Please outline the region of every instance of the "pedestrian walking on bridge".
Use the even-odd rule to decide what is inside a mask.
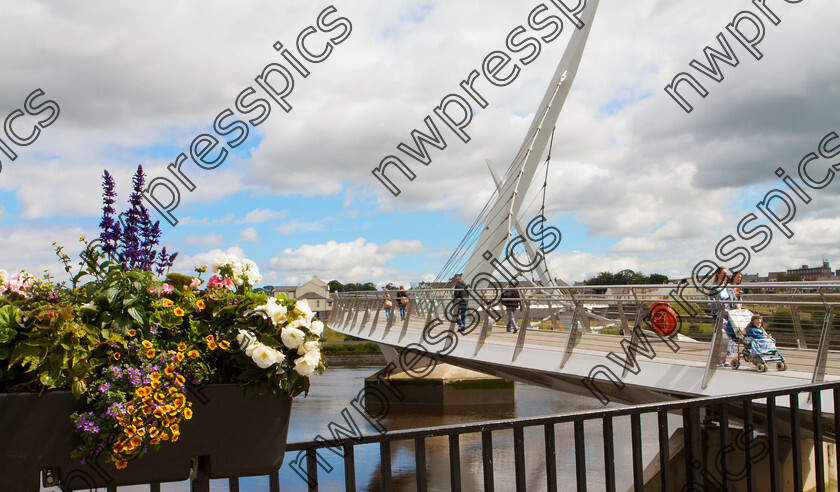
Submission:
[[[521,308],[521,297],[518,291],[509,284],[507,288],[502,293],[501,303],[506,308],[507,314],[507,322],[506,331],[515,333],[519,330],[516,325],[515,314],[515,310]]]

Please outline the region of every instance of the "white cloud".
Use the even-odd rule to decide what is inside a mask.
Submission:
[[[213,249],[209,251],[197,253],[192,255],[185,255],[179,254],[174,263],[171,271],[181,272],[185,274],[191,274],[195,267],[208,266],[208,274],[215,260],[226,253],[235,255],[241,258],[247,258],[244,251],[240,246],[231,247],[224,251],[218,248]],[[204,275],[205,281],[209,275]]]
[[[244,241],[255,242],[259,242],[261,239],[260,235],[257,232],[252,226],[248,228],[244,229],[240,232],[240,238]]]
[[[326,222],[330,220],[329,217],[321,220],[313,222],[307,222],[293,219],[280,224],[274,230],[280,234],[291,235],[309,232],[320,231],[324,230]]]
[[[189,235],[185,236],[184,241],[187,244],[193,246],[210,246],[222,244],[225,242],[223,234],[199,234],[194,235]]]
[[[283,218],[288,215],[288,211],[279,211],[257,208],[252,210],[243,218],[236,221],[237,224],[254,223],[264,222],[270,220]]]
[[[286,248],[279,254],[271,258],[269,269],[275,277],[282,278],[284,283],[295,283],[307,281],[315,274],[324,279],[339,279],[342,283],[371,281],[378,284],[392,281],[397,275],[397,269],[387,265],[390,261],[401,255],[412,255],[425,249],[419,240],[404,241],[393,240],[383,245],[375,244],[360,237],[350,242],[342,242],[330,241],[324,244],[304,245],[297,248]]]

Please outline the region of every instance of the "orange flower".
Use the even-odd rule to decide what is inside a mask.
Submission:
[[[182,352],[186,350],[187,349],[187,345],[183,342],[180,342],[177,347],[178,351]]]
[[[207,335],[205,338],[205,340],[209,343],[214,342],[215,340],[213,336],[214,335]]]
[[[210,350],[214,350],[217,348],[217,344],[216,343],[211,341],[212,342],[208,342],[208,347]]]
[[[170,307],[174,304],[172,300],[168,299],[163,299],[162,302],[163,307]]]
[[[196,306],[201,310],[205,309],[205,304],[203,300],[199,300],[196,302]]]
[[[173,311],[174,314],[179,317],[184,316],[185,313],[183,309],[179,308],[175,308]]]
[[[166,375],[171,377],[174,373],[175,371],[175,367],[171,365],[168,365],[164,370],[164,372]]]
[[[115,360],[119,360],[120,358],[120,353],[116,352],[112,354],[112,356]]]
[[[130,443],[133,448],[135,448],[138,446],[142,443],[142,438],[138,436],[134,436],[133,438],[132,436]]]
[[[163,392],[157,392],[154,396],[155,400],[158,402],[163,402],[165,398],[166,394]]]
[[[119,460],[115,461],[115,467],[118,469],[123,469],[127,467],[127,461],[122,460]]]
[[[187,355],[192,358],[198,358],[199,356],[199,352],[196,350],[190,350]]]
[[[161,384],[159,380],[152,380],[150,384],[153,389],[157,389],[160,385]]]
[[[160,443],[160,438],[155,438],[150,440],[149,444],[154,445],[156,445]]]
[[[184,354],[180,353],[179,352],[176,356],[176,357],[179,362],[184,360]]]
[[[228,350],[230,345],[228,341],[221,341],[218,346],[224,350]]]
[[[146,353],[146,357],[149,358],[153,358],[155,354],[155,350],[153,349],[149,349]]]
[[[188,420],[192,418],[193,413],[191,409],[190,408],[186,408],[185,410],[184,408],[184,418]]]
[[[185,383],[185,379],[182,375],[178,375],[175,380],[176,380],[177,384],[182,385],[186,384]]]
[[[177,392],[178,390],[174,387],[170,387],[169,389],[169,393],[172,394],[178,393]]]
[[[136,331],[133,329],[129,329],[128,331],[128,335],[132,337],[134,337],[136,335]]]
[[[153,347],[153,345],[150,341],[146,340],[143,340],[141,343],[143,347],[148,349]]]

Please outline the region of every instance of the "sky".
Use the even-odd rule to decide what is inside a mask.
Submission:
[[[103,169],[116,176],[119,209],[125,208],[133,172],[142,164],[149,183],[168,183],[151,192],[176,226],[152,208],[163,229],[162,244],[179,253],[174,270],[186,273],[228,251],[257,261],[267,285],[300,285],[316,275],[327,281],[407,284],[435,278],[495,189],[487,161],[502,175],[516,155],[574,27],[555,2],[355,0],[351,2],[228,1],[60,2],[0,0],[0,115],[5,123],[0,139],[16,158],[0,152],[0,269],[64,274],[51,246],[55,241],[71,253],[80,251],[79,236],[98,236]],[[602,0],[595,16],[580,68],[555,129],[544,199],[546,222],[562,231],[562,243],[547,256],[555,274],[569,283],[624,268],[682,278],[702,259],[743,266],[747,273],[764,273],[830,260],[840,269],[840,182],[839,147],[840,67],[840,4],[828,0],[784,1]],[[460,85],[474,69],[480,73],[472,85],[488,103],[483,109],[473,102],[466,143],[433,112],[449,93],[466,94]],[[401,142],[413,147],[412,130],[427,132],[426,116],[438,127],[445,149],[426,145],[429,163],[422,163],[398,149]],[[416,176],[411,182],[392,168],[388,173],[401,192],[394,197],[371,171],[389,155],[399,156]],[[499,73],[518,71],[513,81],[495,87],[484,74],[487,56],[498,50],[512,59]],[[708,94],[704,99],[684,83],[677,88],[693,109],[688,113],[664,90],[681,71],[692,75]],[[544,166],[526,194],[525,221],[540,211]],[[735,56],[714,73],[703,49],[707,47]],[[764,207],[781,220],[775,226],[756,206],[776,189],[785,192],[795,210],[778,194]],[[773,173],[781,167],[805,193],[808,203]],[[810,187],[797,175],[803,159]],[[757,214],[740,229],[743,216]],[[716,245],[732,234],[716,256]]]

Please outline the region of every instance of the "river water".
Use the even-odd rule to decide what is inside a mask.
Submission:
[[[387,430],[394,430],[515,418],[553,415],[604,408],[598,400],[525,384],[517,383],[515,405],[436,408],[413,407],[410,411],[394,406],[382,422]],[[324,375],[312,377],[310,396],[296,398],[293,404],[287,441],[309,441],[320,435],[333,439],[327,424],[334,421],[348,428],[341,411],[346,409],[365,435],[377,432],[350,404],[364,386],[364,378],[375,373],[382,366],[345,366],[329,368]],[[544,442],[543,427],[525,429],[525,453],[527,489],[537,491],[546,490]],[[460,436],[462,489],[466,491],[483,490],[483,473],[480,433]],[[557,474],[560,491],[575,490],[574,440],[572,424],[555,425]],[[498,491],[514,491],[513,431],[493,432],[495,486]],[[600,420],[585,423],[587,478],[587,490],[604,490],[603,443]],[[449,490],[449,468],[448,437],[439,437],[426,440],[427,480],[430,490]],[[413,441],[399,441],[391,443],[393,490],[416,490]],[[628,490],[632,483],[629,418],[615,418],[614,425],[617,490]],[[356,446],[356,484],[359,491],[379,491],[379,445]],[[319,451],[329,472],[322,468],[318,469],[319,491],[344,491],[343,458],[328,450]],[[656,416],[642,417],[643,455],[645,464],[655,457],[657,450]],[[287,453],[280,474],[281,491],[307,491],[306,482],[288,466],[297,454]],[[240,491],[255,492],[268,491],[268,478],[240,478]],[[163,484],[162,490],[176,492],[189,490],[187,483]],[[211,490],[228,490],[228,480],[211,480]],[[237,424],[245,432],[259,433],[259,429],[248,429],[246,418]],[[148,490],[148,488],[123,487],[119,490]],[[676,427],[676,418],[669,420],[672,428]],[[607,408],[621,405],[611,402]]]

